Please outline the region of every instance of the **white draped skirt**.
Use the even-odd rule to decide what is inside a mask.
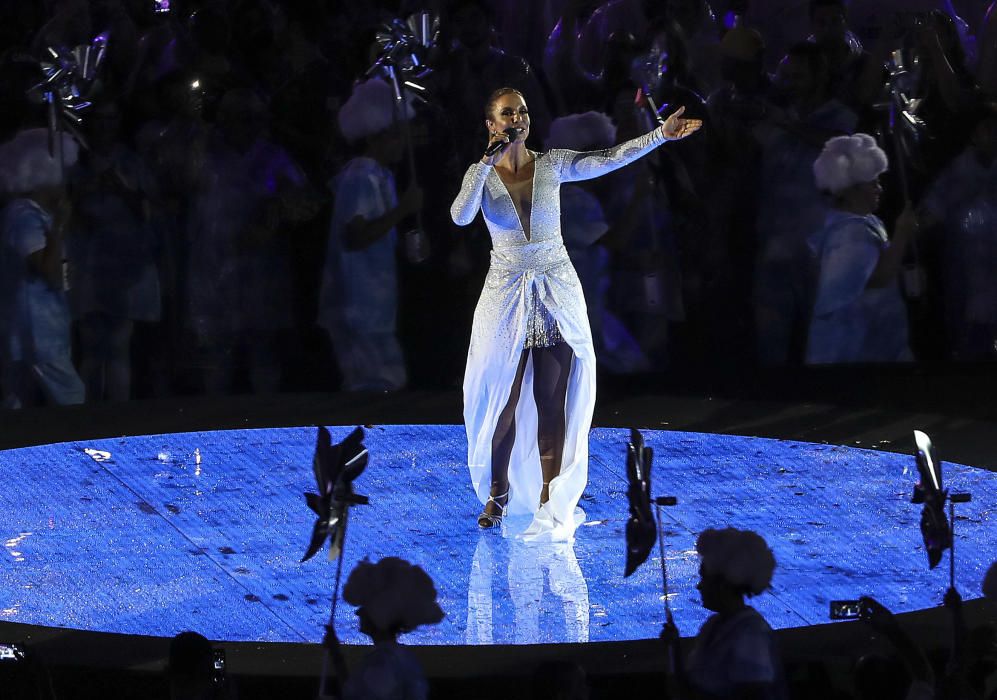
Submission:
[[[537,510],[543,482],[537,438],[537,409],[533,396],[533,358],[528,358],[516,412],[515,441],[509,467],[510,498],[507,511],[510,515],[537,514],[527,533],[528,540],[570,541],[577,526],[584,521],[584,513],[577,506],[587,482],[588,441],[595,401],[595,354],[581,284],[560,239],[493,249],[489,271],[475,312],[463,389],[470,475],[478,497],[483,504],[488,500],[491,483],[492,441],[501,412],[507,404],[524,347],[530,305],[534,292],[556,321],[564,339],[574,352],[565,400],[566,434],[560,475],[549,484],[549,503]]]

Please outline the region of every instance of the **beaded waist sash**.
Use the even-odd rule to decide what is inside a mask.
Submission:
[[[491,265],[509,271],[536,272],[545,272],[560,265],[569,263],[570,259],[562,241],[558,240],[551,240],[521,245],[497,247],[491,251]]]
[[[564,341],[556,320],[543,302],[535,277],[559,266],[570,263],[570,258],[561,240],[552,240],[522,245],[501,247],[493,249],[491,255],[492,266],[510,272],[520,272],[526,274],[529,280],[526,302],[526,334],[523,349],[551,347]]]

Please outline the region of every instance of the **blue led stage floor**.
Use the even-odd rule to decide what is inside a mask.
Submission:
[[[314,489],[311,467],[314,427],[173,434],[48,445],[0,452],[3,564],[0,568],[0,621],[167,637],[183,629],[196,629],[215,640],[318,642],[327,618],[334,567],[323,555],[300,565],[313,520],[301,494]],[[367,431],[371,463],[356,485],[372,502],[353,511],[346,556],[347,569],[363,557],[401,556],[422,565],[436,581],[446,620],[407,636],[406,643],[433,645],[619,641],[656,637],[663,617],[657,551],[631,579],[622,578],[627,507],[624,459],[627,432],[601,428],[592,432],[589,487],[582,501],[588,520],[572,545],[525,545],[510,535],[528,522],[509,522],[506,534],[476,528],[479,505],[471,492],[465,466],[465,440],[462,426],[377,426]],[[918,530],[920,508],[909,503],[915,468],[912,457],[836,446],[696,433],[645,431],[646,442],[655,449],[655,495],[677,495],[680,505],[665,510],[668,569],[676,621],[685,635],[693,634],[705,618],[696,590],[695,534],[707,527],[729,525],[757,530],[767,538],[779,562],[772,590],[753,602],[775,628],[825,623],[829,600],[871,593],[898,613],[937,605],[947,584],[947,564],[928,572]],[[986,567],[997,557],[993,492],[997,473],[945,463],[947,486],[976,496],[957,511],[958,587],[975,598]],[[350,606],[342,604],[336,617],[340,636],[346,643],[362,643]],[[334,440],[342,439],[351,427],[332,428]]]

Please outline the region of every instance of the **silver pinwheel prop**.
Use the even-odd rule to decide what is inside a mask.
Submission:
[[[888,66],[890,76],[887,84],[889,97],[886,106],[889,132],[893,141],[894,155],[897,162],[897,171],[903,195],[906,201],[910,199],[910,170],[918,162],[917,148],[927,137],[927,127],[925,121],[918,115],[923,99],[910,96],[917,88],[917,75],[908,68],[909,61],[904,49],[893,51]]]
[[[353,492],[352,482],[365,470],[368,460],[368,452],[363,444],[364,430],[358,427],[341,443],[332,446],[330,434],[326,428],[320,426],[313,462],[313,469],[319,493],[305,493],[305,499],[309,507],[318,517],[313,527],[312,536],[307,550],[301,561],[306,561],[311,558],[320,550],[327,538],[330,542],[329,560],[335,559],[342,554],[349,508],[353,505],[369,503],[367,497]]]
[[[39,68],[44,77],[43,81],[29,89],[28,94],[46,104],[49,135],[49,150],[52,157],[61,157],[61,139],[58,135],[62,132],[70,133],[84,148],[86,143],[78,128],[82,123],[82,112],[91,106],[92,94],[100,68],[106,57],[108,34],[99,34],[89,44],[72,47],[48,47],[44,58],[39,61]]]
[[[334,625],[341,580],[343,557],[349,510],[352,505],[369,503],[368,497],[353,492],[353,481],[361,475],[367,466],[369,454],[363,443],[364,431],[358,426],[340,443],[332,446],[330,432],[324,427],[319,427],[313,461],[313,470],[316,480],[318,493],[305,493],[307,505],[317,516],[307,550],[301,561],[307,561],[321,549],[326,540],[330,541],[329,558],[337,561],[329,621],[326,627],[326,645],[328,652],[324,657],[322,674],[320,680],[320,695],[324,695],[328,677],[328,664],[331,654],[339,654],[332,641],[337,639]]]
[[[440,26],[440,18],[425,12],[418,12],[404,20],[396,18],[383,25],[376,35],[376,41],[380,48],[379,56],[368,73],[372,73],[385,66],[392,66],[406,86],[420,91],[424,90],[421,85],[411,83],[427,76],[432,70],[430,63],[432,50],[436,47],[439,38]]]
[[[386,77],[392,85],[395,101],[395,114],[405,142],[410,181],[416,183],[415,159],[411,134],[406,116],[407,104],[406,95],[423,103],[427,102],[428,90],[421,82],[432,73],[432,54],[438,43],[440,28],[440,18],[424,11],[409,16],[406,20],[396,18],[382,26],[375,37],[380,49],[377,60],[367,72],[367,76],[380,74]],[[415,212],[415,228],[405,233],[405,243],[407,258],[413,263],[421,263],[429,257],[429,241],[422,224],[421,212]]]

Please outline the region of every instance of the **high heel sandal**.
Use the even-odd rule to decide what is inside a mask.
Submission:
[[[499,513],[489,513],[485,510],[479,515],[477,521],[480,528],[487,529],[501,525],[502,521],[508,506],[508,499],[510,492],[508,489],[505,493],[497,496],[489,496],[485,504],[486,510],[489,503],[493,503],[498,509]],[[499,504],[499,499],[505,499],[505,504]]]

